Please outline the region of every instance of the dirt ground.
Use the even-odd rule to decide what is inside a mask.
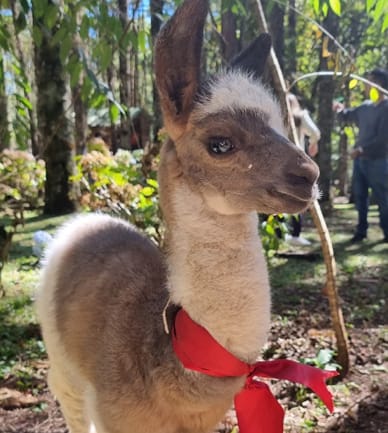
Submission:
[[[285,433],[315,432],[320,433],[388,433],[388,364],[387,359],[388,339],[381,327],[352,329],[349,334],[351,345],[351,370],[346,379],[330,387],[334,397],[336,408],[334,414],[330,415],[312,394],[293,384],[284,382],[273,383],[272,388],[279,401],[286,410]],[[20,393],[16,390],[17,384],[11,380],[0,385],[0,398],[2,402],[0,409],[0,433],[68,433],[58,405],[47,389],[44,379],[47,368],[47,362],[41,361],[36,364],[37,375],[42,381],[33,384],[33,389]],[[306,310],[301,310],[297,322],[297,333],[294,322],[286,324],[275,321],[272,330],[271,338],[266,352],[284,355],[291,359],[298,359],[301,353],[312,353],[318,341],[330,343],[333,337],[330,330],[313,328],[307,323],[310,313]],[[218,428],[218,432],[230,432],[236,423],[234,413],[232,409]],[[8,391],[8,401],[4,396]]]

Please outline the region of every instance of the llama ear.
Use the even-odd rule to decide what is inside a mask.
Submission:
[[[232,60],[230,64],[232,69],[236,68],[244,71],[252,75],[256,78],[260,77],[263,74],[266,60],[270,52],[271,46],[271,36],[267,33],[262,33],[248,45],[246,49],[245,49],[234,58]]]
[[[172,17],[161,30],[155,45],[155,63],[156,85],[158,90],[166,129],[172,139],[176,139],[184,132],[193,104],[193,100],[198,88],[200,79],[200,65],[204,25],[209,7],[208,0],[185,0]]]

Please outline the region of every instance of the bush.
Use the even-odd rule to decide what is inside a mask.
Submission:
[[[285,236],[288,232],[288,221],[289,215],[283,214],[277,215],[269,215],[261,222],[260,227],[260,231],[262,242],[263,247],[267,255],[271,255],[276,252],[279,248]]]
[[[156,179],[156,169],[151,171],[149,177],[145,177],[142,171],[141,159],[143,154],[142,150],[131,151],[120,150],[114,155],[108,155],[95,150],[84,155],[76,157],[76,174],[70,178],[77,186],[77,199],[83,209],[89,211],[99,210],[117,215],[129,221],[147,233],[155,242],[160,243],[161,239],[158,200],[158,185]]]
[[[45,166],[44,161],[35,159],[30,153],[22,151],[10,150],[4,150],[0,155],[0,205],[3,211],[10,207],[22,210],[27,207],[32,209],[36,209],[43,206],[44,194],[45,172]]]

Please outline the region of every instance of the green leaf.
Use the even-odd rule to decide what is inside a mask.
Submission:
[[[381,30],[383,34],[388,28],[388,12],[383,21],[382,27],[382,30]]]
[[[86,15],[84,15],[82,19],[82,20],[79,32],[82,40],[83,39],[84,40],[88,38],[89,34],[90,25],[89,21],[89,17]]]
[[[92,82],[89,77],[85,77],[82,85],[81,92],[81,96],[83,101],[87,101],[93,88]]]
[[[100,43],[100,59],[99,59],[101,67],[102,70],[106,70],[111,63],[112,62],[112,58],[113,52],[112,47],[105,42]]]
[[[51,43],[54,45],[59,44],[65,37],[65,36],[68,32],[65,26],[62,25],[59,29],[54,35],[51,40]]]
[[[75,87],[79,82],[79,80],[83,67],[82,63],[78,62],[79,63],[72,64],[72,66],[70,68],[70,83],[71,87]]]
[[[109,174],[109,176],[115,184],[122,187],[123,186],[127,184],[127,181],[124,176],[120,173],[113,173],[113,172]]]
[[[55,25],[57,23],[58,17],[58,8],[54,4],[50,4],[45,12],[44,18],[44,22],[47,27],[47,28],[51,30]]]
[[[150,197],[155,193],[155,189],[151,187],[144,187],[143,189],[142,187],[141,193],[146,197]]]
[[[322,7],[322,12],[324,17],[327,17],[329,9],[329,7],[327,3],[324,3]]]
[[[145,30],[140,30],[138,33],[137,37],[138,43],[138,47],[140,51],[140,52],[145,53],[146,51],[146,46],[148,34],[147,33]]]
[[[105,106],[106,97],[101,93],[97,91],[92,95],[92,96],[89,103],[91,108],[97,108],[95,109],[101,108],[104,104]]]
[[[67,34],[62,42],[61,44],[60,42],[60,57],[61,61],[63,64],[67,62],[66,61],[68,57],[73,45],[72,36],[71,34]]]
[[[320,0],[313,0],[312,2],[313,4],[313,8],[316,15],[319,15],[320,11]]]
[[[341,14],[341,1],[339,0],[329,0],[329,4],[332,10],[336,15],[340,16]]]
[[[369,95],[370,99],[374,102],[377,102],[379,98],[380,93],[377,88],[373,87],[370,90]]]
[[[33,108],[31,102],[26,98],[25,97],[18,94],[15,95],[15,96],[18,101],[25,107],[30,110],[34,109]]]
[[[33,0],[32,3],[33,14],[36,18],[40,18],[43,17],[48,6],[48,0]]]
[[[357,79],[354,79],[350,80],[350,81],[348,85],[349,89],[352,89],[356,87],[358,83],[358,80]]]
[[[158,188],[158,182],[156,180],[152,179],[147,179],[147,184],[151,186],[156,189]]]
[[[112,123],[115,124],[119,118],[120,112],[119,108],[115,104],[111,104],[110,107],[110,118]]]
[[[372,14],[372,16],[375,22],[377,22],[381,17],[386,9],[386,4],[387,6],[386,0],[379,0],[376,4],[375,8]]]
[[[272,225],[268,224],[267,224],[265,228],[266,233],[272,236],[273,235],[275,234],[275,231]]]
[[[376,0],[366,0],[366,8],[367,12],[370,12],[373,7],[375,4]]]

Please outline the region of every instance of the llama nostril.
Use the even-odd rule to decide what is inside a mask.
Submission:
[[[294,185],[299,185],[314,184],[317,180],[319,176],[319,169],[317,165],[313,162],[306,163],[302,163],[299,167],[286,175],[290,183]]]

